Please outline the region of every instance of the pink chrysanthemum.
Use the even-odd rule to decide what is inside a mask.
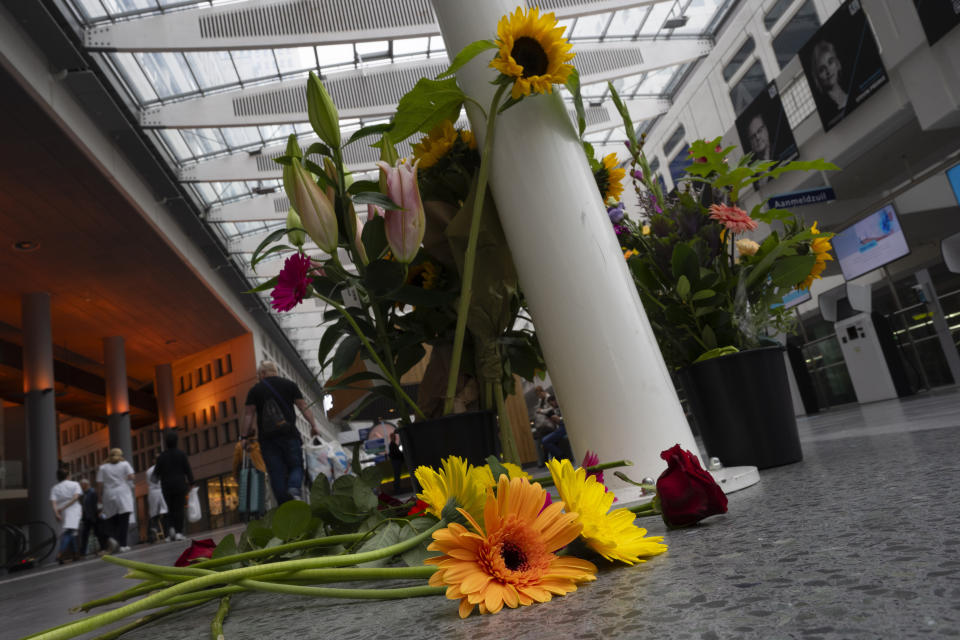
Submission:
[[[713,204],[710,208],[710,218],[719,222],[725,226],[727,230],[733,233],[741,233],[745,231],[751,231],[758,228],[758,223],[750,217],[748,213],[738,207],[725,205]]]
[[[282,269],[279,274],[277,284],[271,293],[273,308],[278,311],[289,311],[303,300],[310,281],[308,274],[312,266],[309,256],[298,253],[287,258]]]

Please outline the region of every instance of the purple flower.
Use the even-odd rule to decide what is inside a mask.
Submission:
[[[621,222],[624,217],[624,204],[621,202],[613,206],[607,208],[607,212],[611,222],[615,224]]]
[[[624,141],[625,146],[629,149],[632,147],[631,143],[629,140],[625,140],[627,141]]]
[[[643,173],[641,170],[637,169],[632,172],[632,177],[637,180],[642,180],[643,178]]]
[[[629,234],[629,230],[628,227],[618,224],[614,224],[614,228],[615,234],[619,236]]]

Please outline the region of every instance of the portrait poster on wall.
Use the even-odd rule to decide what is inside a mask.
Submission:
[[[798,148],[787,118],[776,84],[772,82],[749,105],[736,120],[736,127],[744,152],[752,153],[756,161],[774,160],[782,163],[799,157]]]
[[[934,44],[960,23],[960,0],[913,0],[927,39],[930,45]]]
[[[887,82],[888,78],[876,42],[860,0],[847,0],[802,47],[799,54],[824,130],[828,131],[850,114]]]

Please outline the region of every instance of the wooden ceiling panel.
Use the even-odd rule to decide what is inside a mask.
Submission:
[[[174,361],[247,332],[242,325],[124,196],[13,76],[0,68],[0,128],[0,321],[18,328],[21,324],[21,294],[41,290],[51,293],[53,342],[96,363],[102,361],[102,338],[116,334],[125,337],[128,375],[143,381],[152,380],[154,365]],[[39,248],[28,253],[14,250],[13,243],[24,240],[39,242]]]

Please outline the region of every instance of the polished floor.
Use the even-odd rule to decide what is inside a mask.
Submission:
[[[505,638],[642,638],[647,639],[796,638],[800,639],[960,637],[960,389],[949,388],[907,399],[840,408],[798,421],[805,459],[800,463],[761,472],[761,483],[730,496],[729,512],[689,529],[669,531],[655,518],[644,522],[653,535],[664,535],[670,552],[635,567],[602,568],[598,580],[567,596],[545,604],[460,620],[454,603],[440,597],[385,602],[329,601],[256,593],[236,598],[224,628],[226,639],[309,638],[364,639],[430,638],[483,640]],[[126,586],[120,569],[93,561],[0,579],[0,637],[18,638],[71,619],[68,607]],[[206,605],[128,635],[133,638],[209,638],[214,605]],[[185,544],[173,543],[134,550],[129,557],[170,564]]]

